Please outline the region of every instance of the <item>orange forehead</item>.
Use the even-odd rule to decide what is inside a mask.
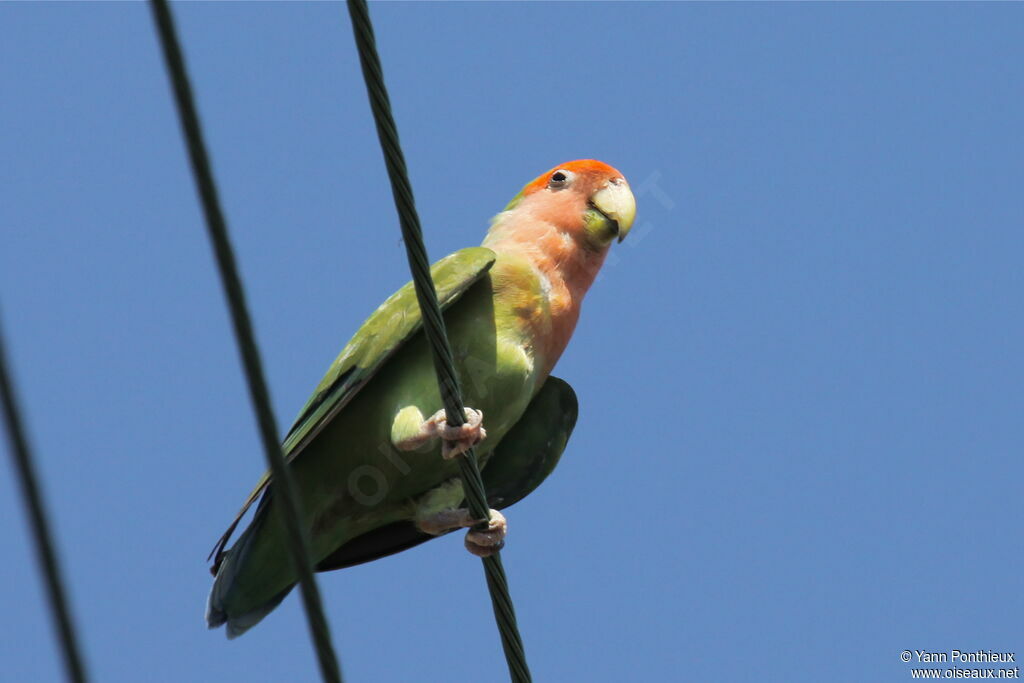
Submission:
[[[588,176],[594,179],[605,179],[622,175],[615,168],[598,160],[588,159],[567,162],[554,167],[536,178],[523,189],[523,194],[528,195],[545,188],[550,180],[551,175],[558,170],[570,171],[578,176]]]

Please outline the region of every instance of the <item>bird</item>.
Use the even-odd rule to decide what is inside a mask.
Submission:
[[[614,242],[624,240],[634,223],[637,202],[624,175],[610,165],[589,158],[562,163],[532,180],[494,217],[481,246],[460,249],[430,267],[466,405],[465,425],[448,426],[431,355],[411,281],[377,307],[338,355],[286,434],[282,449],[299,494],[302,524],[307,528],[312,560],[317,571],[340,569],[384,557],[461,528],[468,528],[464,546],[475,555],[484,557],[503,548],[508,524],[501,511],[531,493],[556,467],[578,418],[578,399],[569,384],[551,374],[576,326],[583,300]],[[210,629],[225,625],[229,639],[243,634],[278,606],[298,581],[288,556],[286,532],[276,513],[275,483],[267,472],[259,482],[211,553],[214,582],[207,601],[206,620]],[[474,519],[466,508],[457,459],[475,446],[491,513],[489,521]],[[230,549],[227,544],[252,505],[257,504],[250,522]]]

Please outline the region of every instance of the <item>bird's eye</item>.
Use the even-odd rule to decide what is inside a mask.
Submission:
[[[571,179],[571,175],[568,171],[558,170],[551,175],[549,187],[553,189],[560,189],[566,186]]]

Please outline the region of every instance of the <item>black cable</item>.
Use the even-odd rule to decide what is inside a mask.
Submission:
[[[451,427],[465,424],[463,402],[443,319],[437,298],[405,162],[391,110],[366,0],[347,0],[348,7],[367,90],[399,217],[403,238],[428,341],[431,348],[447,422]],[[482,558],[492,603],[512,681],[519,683],[528,683],[531,679],[500,554]],[[489,507],[474,451],[470,449],[459,460],[461,478],[469,510],[474,519],[489,519]]]
[[[151,0],[151,6],[173,90],[197,188],[206,220],[207,230],[216,258],[258,423],[267,462],[273,477],[275,495],[279,497],[277,508],[287,531],[288,547],[299,582],[310,633],[317,653],[322,679],[329,683],[342,683],[341,671],[330,640],[329,630],[313,572],[306,529],[301,519],[296,488],[281,451],[280,441],[259,354],[225,220],[220,205],[183,57],[167,0]]]
[[[11,458],[18,475],[22,495],[36,548],[37,560],[44,575],[52,619],[58,632],[67,679],[76,683],[85,683],[87,677],[71,616],[57,556],[33,462],[33,458],[24,427],[13,378],[8,370],[2,330],[0,328],[0,392],[9,440]]]

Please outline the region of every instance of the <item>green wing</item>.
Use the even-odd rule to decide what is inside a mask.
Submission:
[[[550,375],[518,422],[505,436],[495,450],[481,474],[490,506],[496,509],[503,509],[517,503],[538,487],[556,467],[572,433],[578,417],[578,402],[575,392],[566,381]]]
[[[395,351],[421,327],[421,315],[413,284],[409,282],[383,303],[364,323],[335,360],[290,429],[283,446],[286,455],[293,457],[340,411]],[[432,265],[431,272],[442,311],[452,304],[493,265],[496,256],[489,248],[475,247],[459,250]]]
[[[413,284],[409,282],[383,303],[363,324],[334,361],[291,427],[282,446],[286,458],[289,462],[300,454],[305,447],[352,399],[398,349],[421,328],[421,316]],[[474,247],[460,250],[440,260],[430,268],[442,310],[448,308],[494,264],[495,254],[488,248]],[[226,543],[249,507],[260,498],[270,481],[270,472],[263,476],[211,553],[211,557],[217,556],[212,571],[216,573]]]
[[[516,503],[537,488],[556,467],[572,433],[578,414],[577,397],[568,383],[550,375],[522,416],[496,447],[481,474],[491,508],[502,509]],[[420,531],[412,522],[404,521],[386,525],[347,542],[318,564],[317,571],[327,571],[357,565],[405,550],[436,537]]]

